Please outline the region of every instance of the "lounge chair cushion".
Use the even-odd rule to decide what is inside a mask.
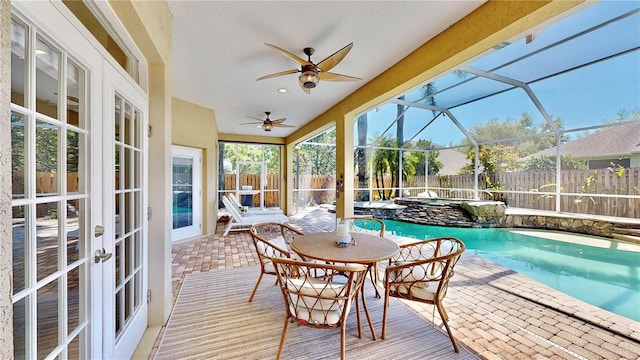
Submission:
[[[427,268],[427,265],[416,265],[416,266],[404,268],[398,270],[390,273],[390,291],[396,292],[403,295],[410,295],[412,297],[428,300],[434,300],[437,289],[440,282],[438,273],[431,274],[431,267]],[[403,262],[399,262],[394,265],[400,265],[404,264]],[[435,279],[432,281],[429,279]]]
[[[324,281],[318,279],[304,278],[289,278],[287,281],[289,286],[296,289],[301,296],[291,294],[290,310],[293,314],[297,314],[298,320],[318,324],[334,325],[340,320],[344,300],[335,300],[336,297],[344,295],[345,289],[345,284],[330,284]]]

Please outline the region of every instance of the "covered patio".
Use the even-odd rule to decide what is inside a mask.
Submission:
[[[469,253],[465,253],[458,264],[445,302],[450,318],[449,323],[459,344],[479,358],[488,359],[523,358],[587,359],[633,359],[640,356],[640,333],[636,322],[612,314],[574,299],[523,276]],[[177,244],[173,247],[173,276],[174,302],[185,275],[241,267],[253,267],[257,278],[258,272],[256,255],[248,232],[237,232],[225,237],[214,235]],[[306,212],[290,217],[290,222],[296,227],[306,232],[333,231],[335,227],[335,216],[324,209],[310,208]],[[431,306],[417,306],[412,302],[402,304],[418,312],[423,319],[425,327],[440,326],[441,322]],[[157,338],[149,340],[148,346],[152,346],[151,359],[157,352],[164,334],[164,327]],[[271,284],[269,279],[261,285],[258,292],[279,292],[278,288]],[[442,332],[443,345],[449,348],[451,359],[460,354],[454,353],[446,336]],[[255,339],[248,331],[245,343],[249,348]],[[367,298],[368,303],[383,302],[370,293]],[[365,337],[355,342],[360,346],[372,340]],[[334,335],[336,345],[340,336],[336,331],[324,331]],[[374,325],[379,332],[380,319],[374,317]],[[253,285],[254,277],[244,279]],[[396,238],[400,242],[406,239]]]

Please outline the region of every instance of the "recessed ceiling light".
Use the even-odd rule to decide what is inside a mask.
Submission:
[[[277,91],[280,93],[286,93],[289,91],[285,88],[279,88]]]

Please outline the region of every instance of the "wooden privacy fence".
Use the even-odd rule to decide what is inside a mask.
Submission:
[[[640,168],[627,168],[619,175],[608,169],[562,171],[560,178],[561,186],[560,211],[586,214],[640,218],[640,199],[624,198],[625,195],[640,196]],[[555,189],[556,177],[553,171],[546,172],[532,172],[480,174],[477,180],[481,199],[505,199],[510,206],[552,211],[556,211]],[[416,176],[403,182],[403,191],[405,196],[414,196],[424,191],[425,184],[442,198],[473,198],[474,174],[464,175],[430,175],[426,184],[424,176]],[[307,204],[332,203],[335,199],[335,177],[331,175],[300,175],[297,195],[302,203]],[[279,192],[265,193],[265,206],[279,206]],[[392,185],[390,176],[385,176],[384,180],[385,192],[388,197],[392,191],[396,196],[399,192],[398,184]],[[252,184],[256,190],[260,187],[257,175],[241,175],[241,184]],[[268,175],[266,189],[279,189],[279,177],[275,175]],[[225,190],[235,190],[235,174],[225,174]],[[379,197],[378,190],[373,189],[374,201]],[[587,194],[612,195],[620,197],[591,196]],[[358,180],[354,178],[354,188],[358,188]],[[259,198],[254,200],[254,206],[259,205]],[[561,195],[572,193],[578,195]],[[542,194],[546,192],[553,194]]]
[[[640,168],[625,168],[623,172],[617,173],[608,169],[562,171],[560,176],[561,194],[578,194],[576,195],[560,195],[560,211],[598,215],[640,218],[640,199],[623,197],[629,195],[640,196]],[[487,174],[479,174],[478,183],[481,199],[505,199],[511,207],[516,207],[555,211],[555,194],[541,194],[545,192],[555,193],[556,175],[554,171],[526,172]],[[310,204],[334,203],[335,198],[335,177],[331,175],[299,175],[299,185],[293,184],[294,188],[301,190],[296,193],[301,203]],[[426,185],[430,189],[434,189],[441,198],[471,198],[474,185],[474,175],[429,175]],[[280,176],[272,174],[266,176],[264,205],[268,207],[280,207]],[[36,191],[40,194],[57,194],[59,174],[39,171],[36,175]],[[415,196],[425,188],[425,176],[415,176],[402,184],[405,195]],[[20,172],[14,172],[12,178],[12,188],[14,196],[24,194],[24,175]],[[240,185],[251,185],[255,191],[260,189],[260,175],[250,174],[240,174]],[[66,173],[67,192],[77,192],[79,185],[78,173]],[[236,191],[236,174],[224,174],[224,191]],[[393,188],[390,176],[385,176],[384,183],[386,188]],[[260,196],[253,195],[253,206],[260,206]],[[607,195],[614,195],[614,197],[594,196],[590,194]],[[354,178],[354,188],[358,189],[358,180]],[[374,189],[374,201],[378,195]],[[393,190],[387,189],[388,196]]]

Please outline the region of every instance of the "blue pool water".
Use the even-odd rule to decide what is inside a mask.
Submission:
[[[387,233],[421,240],[444,236],[452,236],[461,239],[467,247],[467,251],[515,271],[580,300],[636,321],[640,321],[640,246],[613,241],[607,239],[567,233],[513,229],[477,229],[444,227],[421,225],[389,220],[385,220]],[[534,233],[539,236],[530,236]]]

